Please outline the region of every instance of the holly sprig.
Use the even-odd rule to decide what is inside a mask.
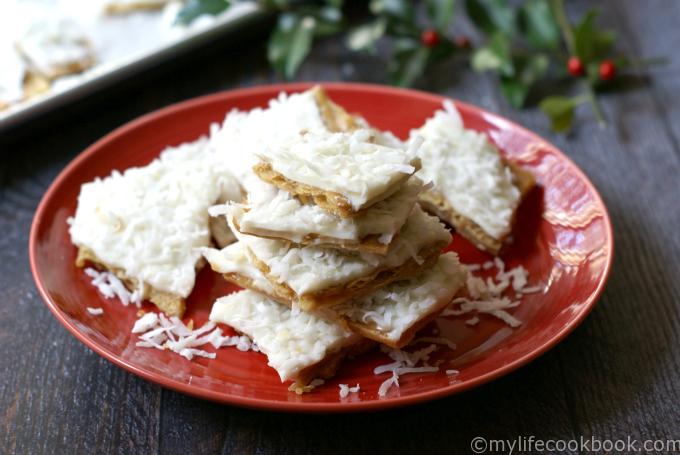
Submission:
[[[596,25],[597,11],[591,10],[573,24],[567,17],[562,0],[527,0],[511,3],[507,0],[463,0],[465,12],[481,37],[481,41],[474,47],[467,36],[451,34],[456,9],[455,0],[424,0],[426,15],[417,15],[415,2],[407,0],[369,0],[368,5],[368,19],[357,25],[347,20],[344,13],[348,6],[341,0],[255,0],[261,9],[278,13],[277,21],[268,41],[267,56],[272,66],[286,79],[292,79],[311,50],[316,39],[340,33],[346,33],[345,43],[352,51],[388,55],[387,76],[393,85],[412,86],[429,68],[444,60],[459,57],[466,59],[473,71],[493,73],[497,77],[501,92],[511,105],[517,109],[536,105],[549,117],[552,129],[560,133],[571,129],[576,109],[583,104],[590,104],[599,125],[606,126],[606,120],[598,100],[598,94],[607,89],[615,88],[613,82],[623,73],[631,69],[639,70],[653,64],[663,63],[663,59],[640,60],[616,54],[614,50],[615,35],[613,31],[601,29]],[[202,14],[217,14],[234,5],[240,0],[188,0],[178,14],[177,21],[186,24]]]

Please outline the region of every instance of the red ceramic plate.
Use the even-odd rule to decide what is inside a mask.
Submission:
[[[266,86],[220,93],[177,104],[145,116],[122,127],[95,143],[66,167],[46,193],[35,215],[30,238],[30,261],[35,281],[50,310],[71,333],[100,355],[131,372],[166,387],[207,399],[243,406],[286,411],[336,412],[382,409],[412,404],[464,391],[509,373],[555,346],[585,318],[602,292],[611,267],[613,243],[610,220],[600,196],[584,174],[562,153],[538,136],[504,119],[464,103],[456,103],[467,127],[485,132],[509,159],[532,171],[541,185],[522,204],[512,246],[504,257],[508,266],[522,265],[530,271],[530,284],[545,283],[545,292],[527,295],[513,314],[524,322],[516,330],[491,317],[482,316],[477,327],[466,326],[463,317],[437,321],[439,332],[459,344],[457,350],[442,354],[449,357],[443,369],[458,369],[461,373],[454,377],[441,373],[402,375],[400,389],[393,388],[387,397],[377,397],[378,386],[389,375],[374,376],[372,368],[389,360],[379,350],[343,364],[336,377],[308,395],[299,396],[288,391],[260,353],[221,348],[215,360],[199,358],[191,362],[173,353],[135,346],[136,337],[130,333],[137,310],[100,296],[83,272],[74,266],[76,249],[69,241],[66,219],[74,213],[80,185],[96,177],[151,161],[164,147],[195,139],[208,131],[211,122],[221,121],[228,110],[260,107],[281,91],[297,92],[310,88],[310,84]],[[442,96],[371,85],[324,83],[332,98],[352,112],[361,113],[371,124],[404,137],[442,105]],[[206,322],[213,299],[236,289],[207,268],[202,269],[188,304],[187,318],[199,324]],[[464,263],[478,263],[490,259],[458,236],[449,248],[458,251]],[[361,392],[339,399],[338,384],[360,384]],[[104,316],[92,316],[84,309],[89,306],[103,307]]]

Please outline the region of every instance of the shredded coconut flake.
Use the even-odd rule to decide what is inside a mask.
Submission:
[[[104,310],[101,308],[97,308],[87,307],[86,309],[88,312],[89,313],[93,315],[100,315],[104,313]]]
[[[99,271],[93,268],[87,268],[83,271],[92,279],[91,282],[106,299],[110,299],[114,297],[118,298],[124,306],[128,306],[131,302],[140,307],[142,299],[142,292],[135,291],[132,293],[128,290],[119,278],[109,271]]]
[[[385,397],[392,386],[399,387],[399,379],[400,375],[412,373],[430,373],[439,371],[438,366],[432,366],[427,363],[431,353],[438,349],[437,344],[433,344],[422,349],[411,352],[395,349],[391,349],[381,345],[381,347],[394,361],[394,362],[376,367],[373,373],[377,375],[387,372],[392,372],[391,377],[385,380],[380,386],[377,394],[381,397]],[[419,362],[422,365],[418,366]]]
[[[358,393],[360,390],[360,385],[356,383],[356,386],[350,388],[348,384],[339,384],[339,389],[340,387],[339,394],[340,398],[345,398],[351,393]]]
[[[422,342],[427,343],[433,343],[447,346],[452,350],[454,350],[458,347],[455,343],[448,339],[441,337],[422,337],[414,340],[412,343]]]
[[[522,296],[527,293],[542,291],[543,286],[539,285],[527,287],[529,275],[527,269],[520,265],[508,270],[503,260],[498,258],[480,264],[468,265],[469,274],[466,283],[469,297],[462,297],[453,300],[452,305],[443,312],[441,316],[457,316],[473,312],[489,314],[500,319],[513,328],[520,326],[522,322],[507,311],[520,305]],[[495,267],[495,275],[484,278],[472,274],[473,271],[482,270],[492,273]],[[479,323],[479,319],[476,315],[464,321],[468,325],[473,326]],[[504,294],[512,292],[516,299],[514,300]]]
[[[158,314],[151,312],[145,314],[139,319],[135,323],[132,330],[132,333],[143,333],[149,331],[153,327],[155,327],[158,323]]]
[[[162,313],[146,313],[136,321],[132,329],[132,333],[141,334],[135,346],[163,350],[168,349],[190,360],[196,357],[202,357],[212,359],[216,358],[216,354],[199,348],[210,343],[215,349],[228,346],[234,346],[240,351],[259,351],[256,345],[245,335],[223,336],[222,331],[214,322],[210,321],[198,328],[193,329],[193,320],[187,326],[177,317],[169,318]]]
[[[383,397],[387,395],[387,393],[392,386],[395,385],[399,387],[398,375],[394,370],[392,376],[383,382],[380,386],[378,392],[379,397]]]

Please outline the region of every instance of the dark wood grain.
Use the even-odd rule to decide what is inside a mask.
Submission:
[[[347,416],[306,416],[260,412],[209,403],[159,388],[111,365],[80,344],[57,323],[41,302],[30,277],[26,248],[31,217],[45,189],[63,166],[86,146],[125,121],[170,103],[214,91],[276,81],[263,58],[263,40],[252,38],[236,47],[218,43],[132,79],[104,93],[0,137],[0,281],[3,290],[0,313],[0,452],[5,453],[387,453],[465,453],[473,436],[507,439],[531,435],[544,439],[599,438],[680,438],[680,234],[680,96],[680,29],[680,3],[660,0],[646,2],[609,0],[597,3],[606,13],[602,19],[619,31],[620,50],[648,56],[666,55],[671,61],[625,91],[605,96],[602,104],[612,124],[600,130],[585,107],[575,132],[565,138],[551,134],[542,115],[532,110],[518,112],[508,107],[491,78],[457,70],[460,63],[448,63],[419,82],[419,87],[473,103],[506,116],[551,139],[587,173],[603,195],[614,222],[616,249],[615,267],[602,300],[580,328],[555,349],[528,366],[504,378],[470,392],[431,403],[383,413]],[[338,40],[326,41],[302,68],[300,80],[354,80],[381,82],[383,65],[379,57],[350,56]],[[584,0],[569,2],[569,14],[580,14],[593,3]]]

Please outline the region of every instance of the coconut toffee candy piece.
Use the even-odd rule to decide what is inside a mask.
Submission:
[[[50,81],[62,76],[79,73],[93,66],[95,62],[95,57],[92,45],[85,33],[74,21],[64,19],[49,21],[37,22],[30,27],[24,35],[19,38],[16,44],[17,49],[27,63],[30,71]]]
[[[75,215],[69,220],[71,241],[78,247],[77,266],[84,267],[89,263],[112,272],[131,290],[138,291],[142,297],[151,301],[167,314],[181,316],[185,309],[185,300],[193,289],[197,270],[204,264],[199,248],[209,246],[211,242],[208,208],[220,198],[226,177],[208,148],[206,139],[169,148],[147,166],[131,168],[122,173],[115,171],[104,179],[98,178],[82,185]]]
[[[106,2],[103,8],[104,13],[111,16],[122,15],[143,11],[156,11],[164,8],[171,0],[114,0]]]
[[[351,115],[340,106],[333,102],[321,86],[316,86],[306,91],[288,94],[283,92],[276,97],[268,101],[267,106],[246,111],[235,109],[228,112],[223,122],[211,125],[211,144],[215,149],[224,154],[224,159],[229,162],[230,170],[237,178],[244,189],[248,192],[250,180],[260,180],[253,174],[253,166],[260,161],[256,154],[270,146],[285,143],[299,135],[301,131],[316,132],[347,132],[362,128],[370,128],[365,120],[359,116]],[[371,129],[380,144],[403,147],[402,142],[390,133]]]
[[[393,348],[400,348],[410,343],[418,331],[435,318],[447,307],[464,285],[467,275],[467,269],[460,263],[456,253],[450,252],[440,256],[432,267],[426,270],[418,276],[407,280],[394,282],[367,295],[334,307],[332,311],[342,318],[354,332]]]
[[[328,321],[310,313],[295,311],[272,300],[262,294],[249,290],[244,290],[218,299],[214,304],[210,316],[211,321],[226,324],[249,337],[268,358],[268,365],[276,370],[282,382],[293,381],[293,390],[299,393],[309,390],[307,386],[315,380],[327,379],[333,376],[344,358],[349,355],[359,354],[371,346],[370,342],[345,328],[341,324]]]
[[[291,194],[263,182],[259,183],[260,189],[250,193],[250,201],[234,213],[234,224],[240,232],[255,236],[287,241],[300,245],[308,245],[381,254],[386,254],[412,210],[423,187],[422,181],[413,176],[393,195],[351,218],[343,218],[328,212],[315,204],[303,204]],[[213,206],[210,211],[211,215],[226,214],[227,206]]]
[[[468,272],[460,263],[456,254],[451,252],[440,256],[434,266],[414,278],[392,283],[365,296],[322,310],[317,313],[322,318],[339,321],[346,325],[350,330],[367,338],[395,348],[400,348],[408,344],[413,338],[417,331],[438,315],[452,300],[464,284]],[[257,268],[251,264],[247,257],[244,246],[240,241],[221,250],[205,248],[203,254],[214,271],[223,274],[224,278],[240,286],[260,293],[282,304],[292,307],[293,303],[284,295],[278,294],[277,290]]]
[[[417,152],[423,162],[419,175],[424,181],[432,181],[435,187],[421,194],[420,201],[423,208],[437,215],[478,247],[497,256],[511,233],[516,213],[522,199],[535,185],[535,179],[531,173],[505,160],[484,134],[464,128],[460,115],[452,103],[446,100],[443,110],[439,110],[418,129],[411,132],[411,141],[424,141]]]
[[[260,161],[252,169],[263,180],[292,194],[305,203],[314,203],[329,212],[343,218],[351,217],[394,194],[420,167],[420,160],[414,155],[420,143],[415,139],[408,150],[383,144],[375,130],[362,128],[350,132],[302,131],[290,140],[263,148],[258,154]]]
[[[441,251],[451,240],[451,235],[436,217],[429,216],[416,206],[387,254],[379,255],[308,246],[296,246],[284,241],[260,238],[240,233],[233,223],[233,214],[229,215],[230,224],[237,237],[244,245],[250,260],[265,276],[276,290],[276,294],[296,303],[305,311],[333,305],[367,294],[394,281],[411,278],[417,275],[435,262]],[[233,212],[241,210],[238,206],[230,206]]]

